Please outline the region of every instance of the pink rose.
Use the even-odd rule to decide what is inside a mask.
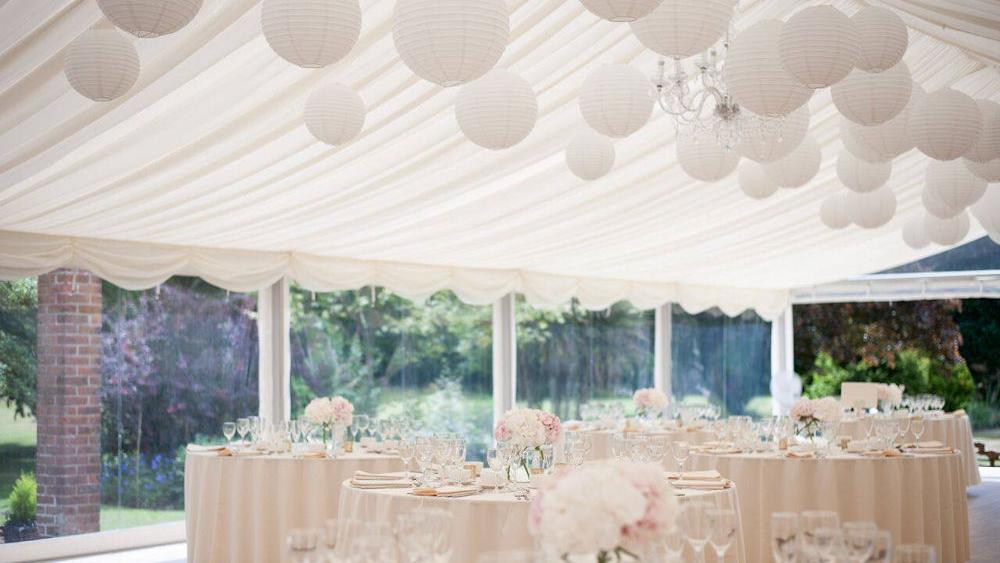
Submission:
[[[494,436],[497,442],[505,442],[511,439],[513,435],[509,428],[507,426],[505,420],[500,420],[497,425],[494,432]]]
[[[548,412],[540,411],[538,415],[539,420],[545,428],[546,442],[548,444],[553,444],[558,441],[562,433],[561,422],[558,416]]]

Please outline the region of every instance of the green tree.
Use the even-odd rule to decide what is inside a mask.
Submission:
[[[20,280],[0,282],[0,395],[8,406],[13,406],[17,416],[30,416],[35,410],[36,368],[37,362],[36,349],[37,285],[35,277]]]

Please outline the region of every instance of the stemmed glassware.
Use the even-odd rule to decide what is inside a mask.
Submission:
[[[800,526],[800,519],[798,513],[788,512],[774,512],[771,517],[771,538],[772,554],[776,563],[797,563],[801,545]]]
[[[426,485],[430,483],[428,474],[434,461],[436,447],[431,438],[422,437],[417,439],[415,454],[418,467],[421,473],[421,485]]]
[[[227,445],[232,445],[232,439],[236,432],[236,423],[232,422],[223,422],[223,434],[227,441]]]
[[[684,466],[689,456],[690,450],[690,444],[686,441],[676,441],[671,444],[671,452],[674,459],[678,465],[678,473],[684,473]]]
[[[936,563],[936,552],[933,546],[918,544],[904,544],[896,547],[891,560],[895,563]]]
[[[256,444],[260,441],[262,428],[262,420],[257,416],[248,416],[249,426],[249,432],[251,437],[251,441]]]
[[[357,428],[359,432],[359,441],[365,437],[368,428],[371,421],[368,415],[363,414],[354,415],[353,421]]]
[[[842,528],[843,534],[844,555],[849,562],[860,563],[864,563],[868,561],[875,549],[878,532],[877,526],[872,522],[865,522],[853,521],[844,523]]]
[[[811,559],[818,559],[823,560],[835,546],[831,544],[836,541],[833,530],[839,531],[840,525],[839,516],[836,512],[828,511],[806,511],[801,514],[802,549],[804,553]]]
[[[245,437],[249,431],[250,427],[249,418],[238,418],[236,422],[236,429],[239,436],[241,442],[245,442]]]
[[[709,539],[712,527],[709,512],[711,506],[706,503],[692,500],[681,505],[678,517],[678,524],[688,543],[694,552],[698,561],[704,561],[704,551]]]
[[[712,546],[716,554],[718,561],[724,561],[727,552],[731,546],[736,536],[737,530],[737,519],[735,511],[731,509],[716,509],[709,509],[707,514],[710,522],[711,529],[709,537],[709,542]]]
[[[919,443],[923,434],[925,430],[925,422],[922,416],[917,416],[912,419],[911,424],[911,429],[913,434],[915,438],[915,442]]]
[[[414,458],[415,452],[415,443],[408,439],[400,439],[398,446],[398,456],[402,459],[404,475],[408,475],[410,462]]]
[[[892,537],[890,532],[886,530],[879,530],[876,534],[875,541],[872,553],[866,563],[889,563],[892,559]]]

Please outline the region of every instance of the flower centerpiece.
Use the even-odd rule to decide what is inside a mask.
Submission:
[[[650,388],[643,388],[635,391],[633,395],[633,403],[637,410],[639,416],[644,417],[654,418],[661,415],[669,402],[667,396],[662,392],[658,390]]]
[[[315,425],[321,428],[324,447],[334,434],[334,428],[344,429],[352,424],[354,407],[348,400],[340,396],[333,397],[321,397],[313,399],[306,407],[304,411],[305,418]]]
[[[552,464],[552,446],[560,439],[562,432],[561,422],[558,416],[542,410],[523,408],[516,408],[507,411],[495,427],[494,436],[498,443],[506,443],[511,445],[516,453],[514,458],[519,460],[526,473],[530,475],[529,462],[526,454],[533,453],[543,467]]]
[[[662,541],[673,530],[677,509],[677,503],[658,464],[639,464],[607,461],[583,466],[554,479],[543,486],[533,500],[528,527],[546,553],[566,561],[575,556],[592,556],[599,563],[609,563],[615,561],[642,560],[645,553],[654,545]]]
[[[811,399],[803,397],[796,401],[791,407],[789,413],[790,418],[795,422],[795,432],[798,436],[811,439],[819,435],[823,424],[827,423],[834,424],[842,420],[843,412],[841,404],[835,399],[831,397],[826,397],[819,399]]]
[[[878,399],[883,411],[888,412],[900,404],[901,404],[905,387],[894,384],[880,384],[878,387]]]

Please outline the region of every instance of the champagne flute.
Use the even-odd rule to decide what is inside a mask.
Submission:
[[[800,523],[799,514],[792,512],[774,512],[771,517],[771,537],[772,553],[775,563],[796,563],[800,550]]]
[[[232,439],[236,431],[236,423],[227,421],[223,423],[223,433],[227,441],[227,445],[230,446],[232,445]]]

